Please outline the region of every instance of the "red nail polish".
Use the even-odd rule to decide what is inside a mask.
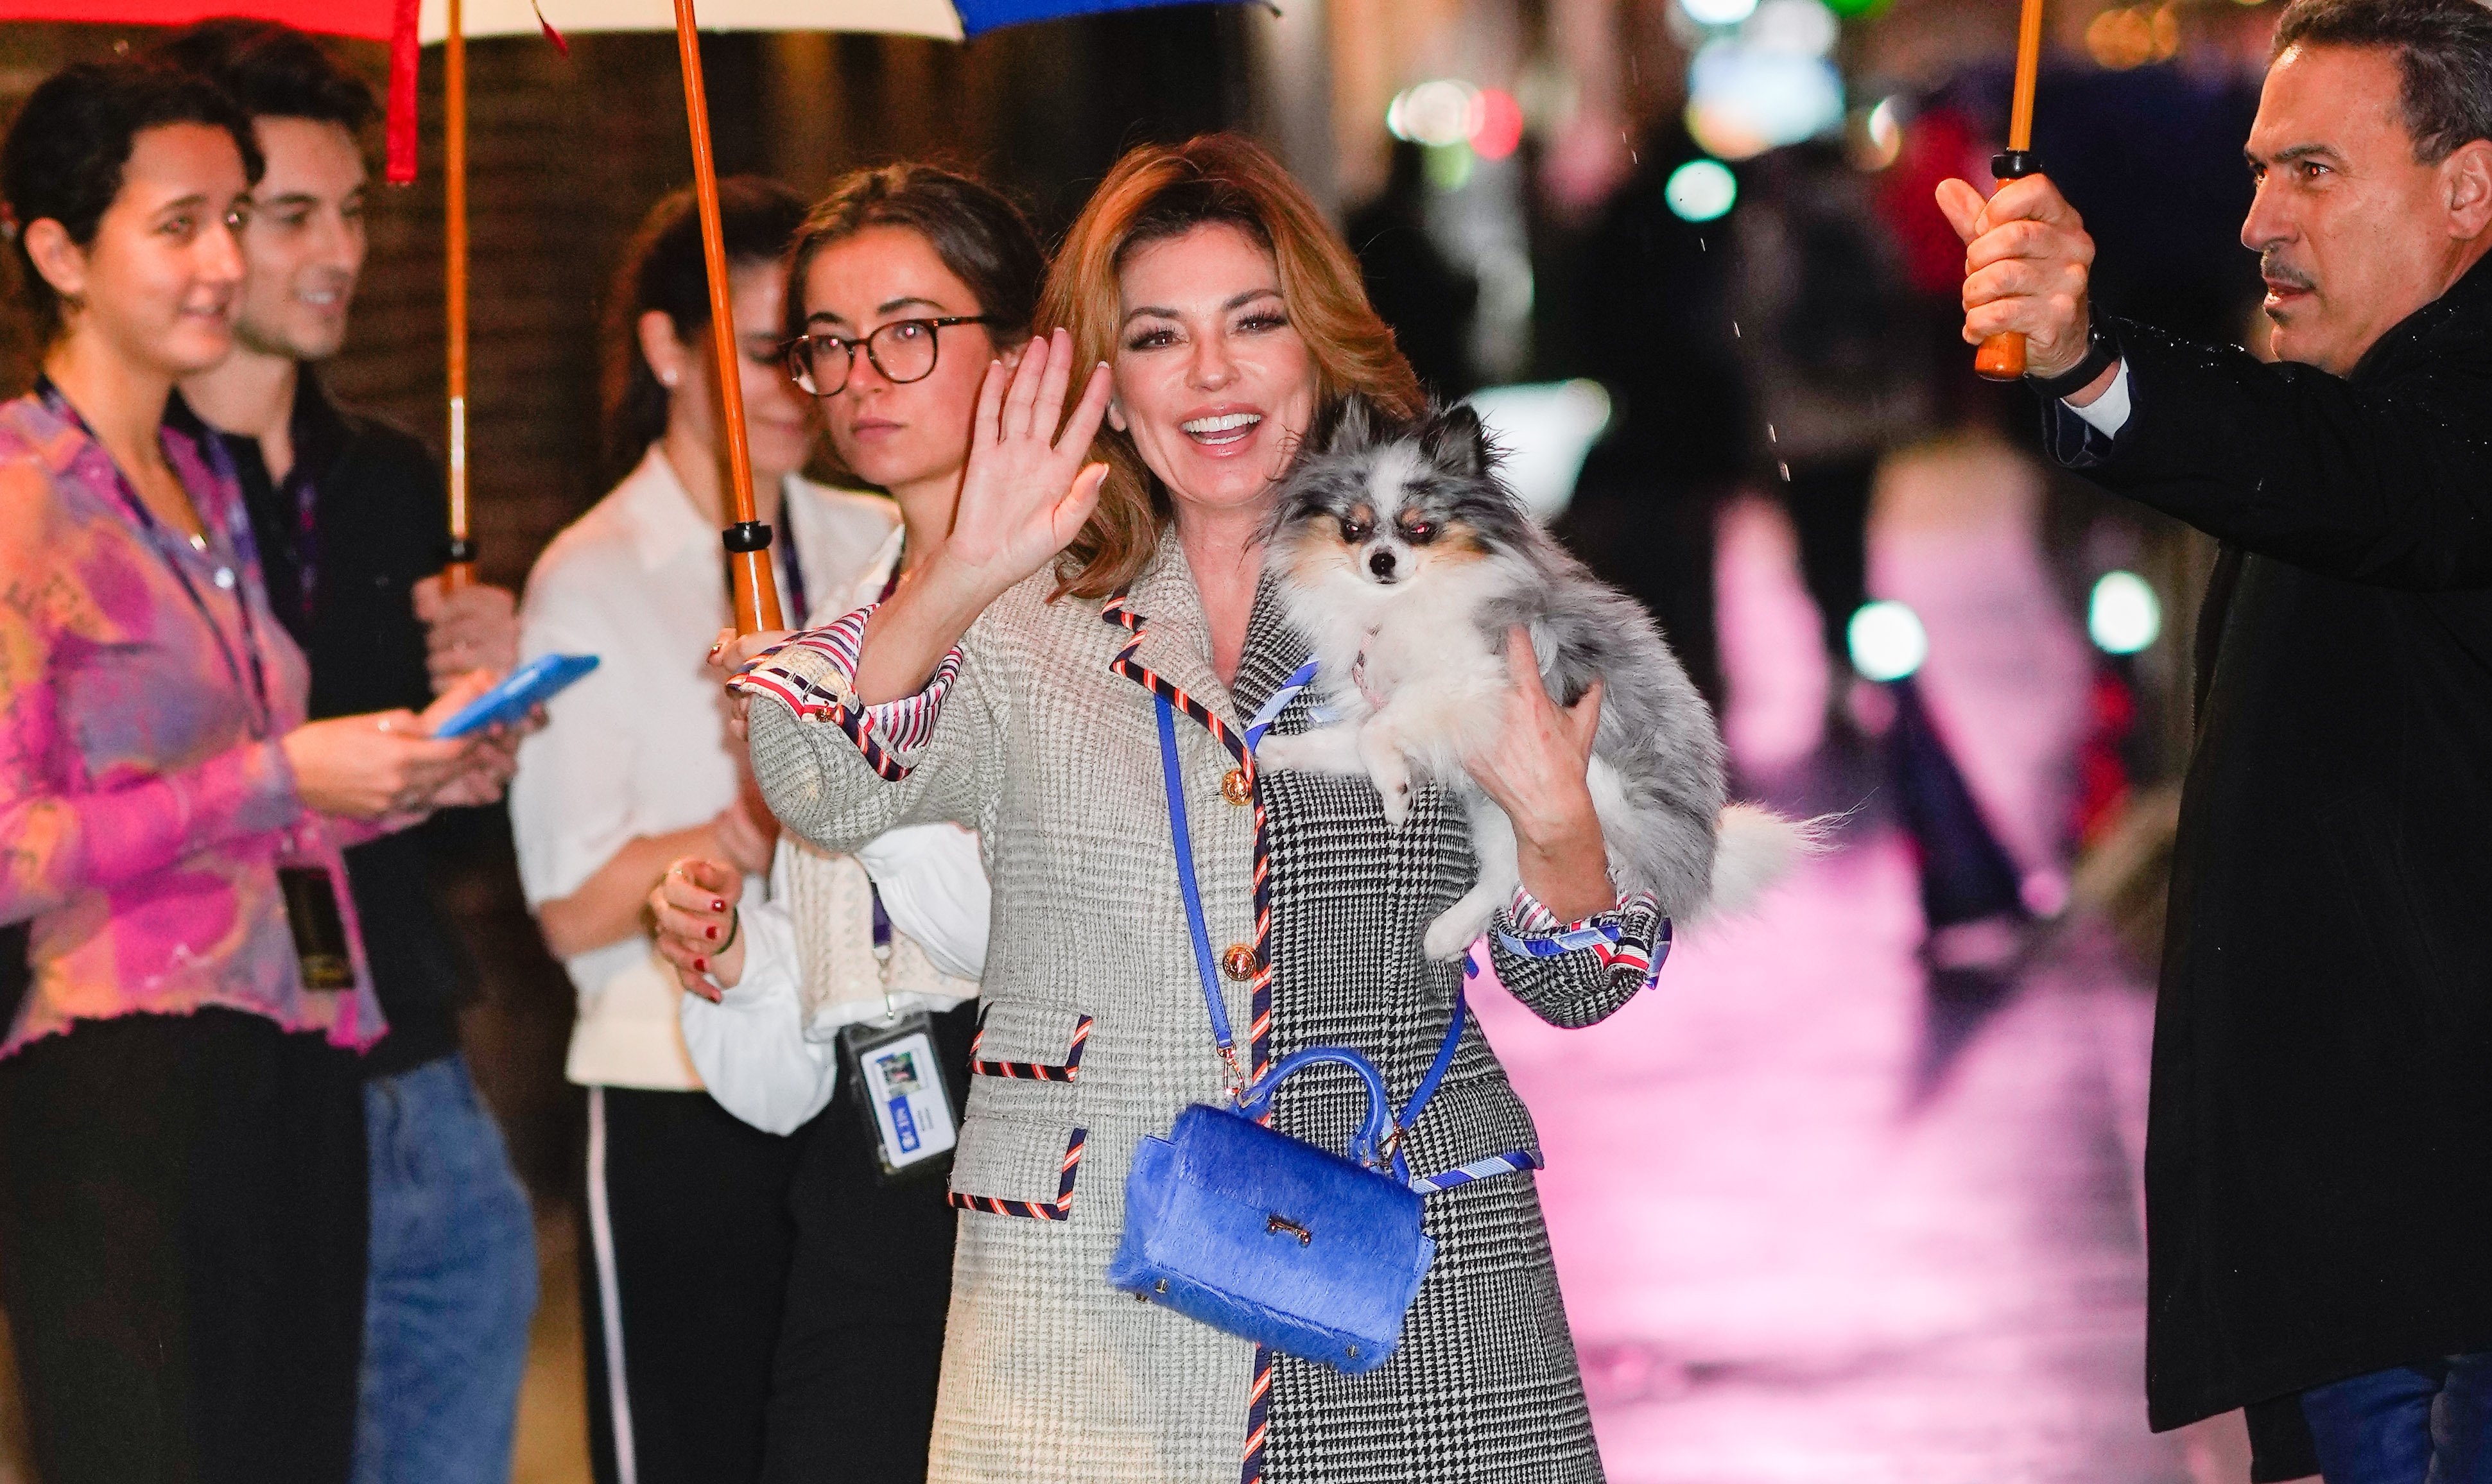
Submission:
[[[697,957],[693,961],[693,966],[696,972],[706,972],[708,967],[706,958]]]
[[[706,937],[711,940],[716,940],[719,935],[719,929],[714,925],[710,925],[705,930]]]
[[[713,899],[712,911],[722,911],[726,910],[727,905],[722,899]]]

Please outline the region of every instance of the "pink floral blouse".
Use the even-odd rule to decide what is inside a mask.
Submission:
[[[10,525],[43,530],[42,551],[0,589],[0,922],[31,922],[31,988],[0,1046],[0,1056],[82,1020],[222,1007],[267,1017],[289,1030],[321,1031],[333,1045],[362,1050],[383,1033],[339,850],[359,832],[306,810],[279,739],[305,721],[309,667],[268,606],[239,488],[216,444],[175,400],[161,437],[209,533],[202,543],[156,521],[63,397],[47,385],[0,407],[0,465],[32,464],[45,476],[50,506],[42,520]],[[355,982],[347,989],[306,989],[280,884],[280,866],[326,870],[343,923]]]

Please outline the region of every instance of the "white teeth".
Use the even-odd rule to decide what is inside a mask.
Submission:
[[[1214,417],[1184,422],[1179,425],[1181,430],[1193,436],[1227,432],[1255,426],[1262,420],[1261,414],[1245,413],[1232,413]]]

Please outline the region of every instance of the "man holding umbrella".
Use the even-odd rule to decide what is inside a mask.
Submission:
[[[266,166],[242,241],[248,274],[229,357],[182,384],[185,401],[220,433],[241,478],[274,607],[311,662],[313,717],[430,704],[433,692],[473,669],[507,670],[517,653],[514,604],[508,592],[477,585],[445,595],[438,579],[449,539],[441,470],[415,437],[335,404],[314,369],[340,349],[365,254],[365,165],[358,134],[376,112],[371,91],[309,35],[267,20],[202,21],[164,44],[165,59],[215,81],[252,116]],[[456,1009],[466,968],[428,879],[443,833],[470,822],[448,816],[353,847],[344,858],[389,1034],[365,1056],[367,1127],[371,1147],[371,1243],[355,1484],[502,1484],[508,1474],[516,1409],[536,1293],[536,1253],[528,1202],[460,1054]]]
[[[1988,203],[1962,181],[1942,185],[1939,201],[1968,244],[1967,339],[2022,333],[2054,457],[2102,487],[2160,509],[2224,540],[2199,638],[2197,738],[2181,810],[2156,1033],[2148,1152],[2150,1415],[2159,1430],[2247,1405],[2263,1481],[2322,1471],[2332,1484],[2492,1478],[2492,10],[2478,0],[2295,0],[2286,8],[2246,156],[2258,187],[2241,241],[2261,255],[2278,366],[2088,312],[2092,244],[2077,214],[2043,176],[2008,181]]]

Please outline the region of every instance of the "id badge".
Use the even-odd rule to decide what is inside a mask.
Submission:
[[[330,992],[351,990],[356,985],[353,964],[333,876],[325,867],[282,866],[277,872],[298,962],[302,985],[306,990]]]
[[[957,1137],[954,1104],[937,1053],[931,1016],[917,1012],[893,1021],[846,1025],[838,1035],[842,1064],[874,1139],[882,1177],[886,1184],[947,1171]]]

